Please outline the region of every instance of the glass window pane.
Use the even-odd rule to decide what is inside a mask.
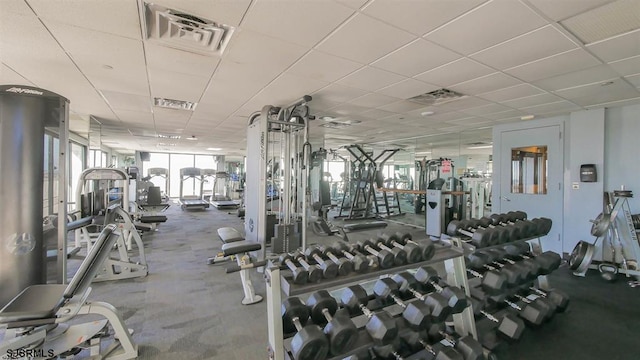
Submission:
[[[180,168],[194,167],[194,155],[178,154],[170,154],[170,183],[174,185],[170,189],[170,197],[179,197],[180,193],[180,183],[181,185]],[[194,195],[194,189],[195,183],[193,178],[185,180],[183,184],[183,195]]]
[[[53,138],[53,153],[49,155],[53,158],[53,181],[51,190],[53,195],[53,200],[54,208],[50,209],[50,213],[57,213],[57,209],[56,204],[58,204],[59,186],[60,177],[59,170],[59,138]]]
[[[70,182],[69,186],[70,192],[68,198],[70,203],[76,203],[76,193],[79,179],[81,174],[84,169],[84,162],[85,146],[75,143],[71,143],[71,147],[70,170]],[[71,208],[78,208],[78,206],[74,206]]]
[[[512,148],[511,190],[512,193],[529,194],[547,194],[547,169],[548,157],[547,146],[529,146],[527,147]]]
[[[44,140],[44,158],[43,181],[43,216],[49,215],[49,198],[51,194],[49,192],[49,158],[50,154],[49,149],[50,145],[51,137],[50,135],[45,135]]]

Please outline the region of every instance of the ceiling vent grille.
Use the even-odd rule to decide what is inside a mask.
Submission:
[[[145,3],[144,16],[143,23],[145,28],[144,33],[147,40],[154,41],[166,46],[192,52],[201,53],[199,54],[221,56],[227,45],[235,29],[234,27],[222,24],[206,19],[171,9],[166,8],[155,4]]]
[[[197,103],[181,100],[170,99],[154,97],[154,105],[158,107],[173,109],[178,110],[183,110],[194,111]]]
[[[410,98],[407,100],[414,102],[426,105],[440,105],[446,103],[466,97],[466,95],[450,90],[443,88]]]

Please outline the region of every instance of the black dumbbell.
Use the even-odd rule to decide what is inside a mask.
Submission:
[[[548,299],[536,295],[531,293],[530,291],[521,290],[523,295],[517,292],[512,296],[527,304],[532,304],[537,307],[541,309],[544,313],[544,317],[543,321],[549,320],[555,315],[557,307],[555,304]],[[533,295],[534,299],[529,299],[528,296],[532,296]],[[527,296],[522,296],[526,294]]]
[[[520,270],[523,281],[524,282],[535,279],[539,274],[541,268],[539,264],[532,259],[523,259],[517,262],[510,259],[508,253],[504,249],[499,248],[489,249],[483,251],[489,255],[492,262],[496,262],[505,263]]]
[[[374,354],[376,359],[387,360],[404,360],[404,358],[401,354],[401,350],[407,352],[403,345],[404,345],[400,339],[396,339],[389,344],[381,345],[375,345],[370,348]]]
[[[417,246],[421,249],[422,253],[422,261],[430,260],[435,254],[435,247],[433,243],[430,239],[413,240],[411,233],[404,233],[396,232],[396,236],[399,238],[399,242],[403,245],[409,245],[409,244]]]
[[[493,240],[494,244],[499,244],[506,243],[511,241],[512,231],[507,227],[497,226],[493,226],[491,219],[487,217],[484,217],[479,219],[471,219],[467,220],[467,226],[474,228],[492,229],[494,233],[495,240]],[[519,228],[518,233],[519,235]]]
[[[385,234],[387,233],[379,235],[378,239],[384,241],[388,247],[393,247],[405,253],[406,253],[407,263],[416,263],[422,261],[422,250],[416,245],[411,243],[407,243],[403,246],[400,242],[400,239],[397,234]]]
[[[284,254],[279,257],[279,262],[286,265],[291,271],[293,275],[293,283],[298,284],[304,284],[308,282],[308,271],[296,266],[293,261],[293,257],[289,254]]]
[[[474,298],[470,299],[475,316],[480,317],[481,316],[497,324],[497,331],[502,337],[511,341],[518,341],[524,332],[525,326],[523,320],[509,313],[504,313],[497,318],[497,317],[485,311],[485,302],[479,300]]]
[[[429,308],[431,320],[433,322],[444,322],[451,313],[452,310],[448,303],[448,299],[442,295],[435,292],[424,294],[417,290],[419,284],[413,275],[405,271],[393,275],[391,278],[398,286],[399,292],[404,294],[408,294],[424,302]]]
[[[291,297],[284,300],[281,306],[281,312],[283,324],[283,329],[285,334],[290,334],[297,331],[291,342],[292,352],[295,360],[315,360],[326,359],[329,351],[329,342],[326,336],[321,329],[317,325],[311,324],[307,325],[306,323],[309,317],[309,311],[306,305],[297,297]]]
[[[354,266],[353,262],[348,259],[338,252],[331,248],[326,248],[322,246],[317,246],[317,247],[323,255],[335,263],[338,267],[338,274],[341,276],[345,276],[349,274],[354,270]]]
[[[404,360],[418,360],[418,359],[422,360],[426,359],[431,360],[464,360],[464,357],[457,350],[450,346],[447,346],[439,342],[432,344],[429,343],[423,334],[411,331],[405,331],[400,336],[403,342],[413,351],[418,352]],[[423,349],[425,351],[419,351]]]
[[[322,270],[323,277],[327,279],[331,279],[335,278],[338,274],[338,268],[337,264],[327,259],[327,261],[321,257],[322,253],[320,250],[315,247],[310,247],[305,250],[305,255],[307,259],[313,259],[316,263]]]
[[[558,290],[543,290],[530,286],[529,290],[533,291],[535,294],[540,296],[549,300],[556,305],[557,312],[561,313],[565,311],[569,304],[570,300],[569,296],[565,293]]]
[[[466,256],[467,266],[475,270],[485,269],[489,271],[484,273],[496,272],[503,275],[506,279],[506,287],[514,287],[520,284],[522,281],[521,273],[515,268],[507,266],[501,264],[497,265],[490,265],[490,256],[487,254],[476,250],[475,252],[471,253]]]
[[[512,237],[511,240],[513,241],[519,239],[526,238],[534,235],[537,231],[537,226],[533,223],[526,220],[526,213],[519,211],[512,211],[505,214],[493,214],[489,217],[492,221],[492,225],[497,226],[499,225],[504,226],[512,226],[519,229],[519,237]]]
[[[531,220],[537,227],[537,234],[535,235],[542,236],[548,234],[552,227],[552,220],[548,218],[543,217],[541,218],[536,218]]]
[[[339,355],[351,349],[358,339],[358,329],[350,318],[344,315],[336,315],[338,308],[338,302],[325,290],[320,290],[311,294],[307,301],[307,306],[309,309],[311,318],[316,325],[326,324],[323,329],[325,334],[329,337],[330,351],[331,355]]]
[[[539,306],[541,305],[528,300],[519,303],[515,303],[507,299],[507,294],[503,294],[491,295],[485,294],[480,290],[476,288],[472,288],[471,291],[472,297],[485,303],[484,306],[491,306],[489,305],[498,306],[504,304],[508,305],[515,310],[522,319],[529,324],[536,326],[541,325],[548,315],[548,307],[544,306]]]
[[[373,289],[373,293],[383,304],[385,303],[394,302],[403,308],[403,317],[412,329],[422,330],[429,326],[431,314],[429,306],[423,302],[419,301],[406,302],[400,299],[399,294],[399,286],[390,278],[381,278],[375,282]]]
[[[357,244],[358,248],[362,251],[364,251],[369,253],[377,258],[380,268],[384,269],[389,268],[393,266],[395,261],[393,254],[385,250],[381,250],[379,251],[374,248],[372,243],[369,240],[361,242],[360,240]]]
[[[387,246],[386,241],[383,237],[379,236],[375,239],[370,239],[368,240],[371,245],[372,246],[376,247],[380,250],[384,250],[389,252],[393,254],[394,258],[394,263],[397,267],[403,265],[407,263],[407,253],[404,251],[396,247],[391,247]]]
[[[297,252],[292,255],[296,262],[304,268],[308,273],[308,282],[312,283],[316,283],[320,281],[322,277],[322,270],[319,266],[315,265],[310,265],[306,260],[304,254],[300,253],[301,252]]]
[[[398,329],[395,320],[387,312],[383,311],[374,312],[366,307],[369,298],[365,290],[359,285],[353,285],[344,289],[341,296],[341,302],[344,308],[348,310],[351,315],[362,313],[369,319],[365,327],[368,333],[377,345],[383,345],[391,343],[398,336]]]
[[[466,294],[462,289],[444,284],[440,285],[441,280],[436,270],[428,266],[423,266],[418,268],[414,276],[418,283],[423,284],[423,289],[428,290],[432,287],[435,292],[440,294],[446,298],[452,313],[461,313],[468,305]]]
[[[504,250],[513,258],[528,259],[532,259],[540,265],[540,275],[548,275],[560,266],[562,259],[558,254],[552,251],[547,251],[539,255],[534,255],[529,252],[530,249],[529,244],[523,242],[521,243],[516,243],[505,245]]]
[[[495,233],[493,229],[482,229],[480,228],[474,231],[467,230],[467,222],[460,220],[452,220],[447,226],[446,233],[451,236],[457,236],[462,235],[471,238],[471,243],[479,248],[486,247],[497,243],[497,233]]]
[[[470,262],[470,266],[473,267],[477,266],[477,263],[482,261],[485,265],[500,269],[501,272],[506,275],[510,287],[514,287],[519,285],[528,280],[531,275],[529,270],[521,265],[518,265],[514,262],[505,264],[498,259],[497,253],[490,251],[476,251],[469,255],[469,259],[481,259],[479,260]]]
[[[471,336],[459,336],[456,334],[447,334],[444,323],[436,324],[428,330],[428,336],[431,341],[440,341],[444,340],[452,345],[462,356],[464,360],[484,360],[484,350],[481,344]]]
[[[354,271],[361,273],[366,273],[369,269],[369,259],[364,255],[358,252],[353,254],[348,251],[349,249],[345,244],[340,242],[336,242],[333,246],[327,249],[333,251],[338,255],[342,255],[352,263]]]
[[[469,274],[481,279],[481,286],[487,293],[492,294],[498,294],[503,292],[507,287],[507,279],[505,275],[495,270],[491,270],[487,271],[482,274],[472,269],[466,269]]]

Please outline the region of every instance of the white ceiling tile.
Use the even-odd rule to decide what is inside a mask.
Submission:
[[[56,22],[49,22],[48,28],[96,88],[102,90],[124,92],[141,95],[149,95],[149,87],[145,67],[145,58],[142,41],[102,32],[77,27]]]
[[[447,49],[423,39],[418,39],[372,63],[372,66],[410,77],[432,69],[452,61],[459,58],[459,55]]]
[[[329,100],[318,94],[313,94],[312,96],[313,100],[309,104],[312,115],[317,113],[337,106],[343,102],[338,102]]]
[[[130,124],[143,124],[153,126],[154,122],[153,114],[149,110],[149,112],[134,111],[124,110],[115,110],[115,112],[118,117],[123,123]]]
[[[498,90],[477,95],[479,97],[488,100],[498,102],[519,98],[523,97],[536,95],[545,92],[529,84],[520,84],[518,85]]]
[[[317,49],[332,54],[344,57],[362,63],[369,63],[385,55],[415,39],[415,36],[386,24],[380,21],[362,14],[358,14],[347,22],[318,46]]]
[[[213,1],[191,0],[156,0],[152,3],[177,10],[180,10],[188,14],[208,19],[216,22],[234,26],[238,26],[251,2],[251,0],[233,0]]]
[[[637,75],[627,76],[624,78],[631,83],[631,84],[637,88],[640,88],[640,74]]]
[[[612,84],[605,86],[598,84],[587,85],[575,88],[557,91],[558,95],[570,100],[575,103],[582,106],[587,106],[610,102],[612,101],[638,97],[640,93],[637,89],[621,79],[613,80]]]
[[[528,114],[539,115],[547,114],[552,113],[563,112],[568,113],[572,111],[576,111],[581,109],[580,107],[568,101],[558,101],[560,102],[549,103],[525,108],[521,109]]]
[[[418,109],[424,107],[424,105],[415,103],[408,101],[404,100],[389,104],[379,107],[379,109],[396,113],[402,113],[407,112]]]
[[[400,100],[400,98],[393,97],[375,93],[370,93],[349,101],[349,103],[360,106],[374,108],[388,104]]]
[[[515,110],[511,109],[513,110],[508,110],[506,111],[488,114],[481,116],[484,118],[495,121],[495,120],[499,120],[517,117],[519,117],[518,118],[526,114],[522,111],[518,110]]]
[[[435,84],[446,87],[455,84],[491,74],[494,70],[486,66],[466,58],[462,58],[424,73],[414,76],[414,78],[428,83]]]
[[[317,43],[353,14],[353,10],[338,3],[323,1],[256,1],[243,19],[242,28],[261,32],[268,35],[301,45],[311,47]]]
[[[255,64],[251,63],[240,63],[233,61],[223,59],[217,69],[212,78],[210,85],[203,96],[202,101],[217,104],[224,103],[227,107],[232,105],[237,107],[252,97],[277,76],[277,72],[273,71],[261,72]]]
[[[518,1],[491,1],[478,7],[445,25],[426,35],[427,39],[460,53],[467,55],[497,44],[545,25],[546,21],[530,9]]]
[[[151,112],[152,100],[147,96],[108,91],[100,91],[114,110],[125,110],[143,112]]]
[[[458,16],[485,2],[487,0],[464,0],[450,1],[430,0],[426,1],[404,0],[375,0],[364,9],[363,13],[379,19],[417,35],[421,36],[430,31],[444,24]]]
[[[276,105],[284,105],[288,104],[304,95],[310,94],[319,89],[324,87],[329,84],[323,80],[308,79],[288,74],[283,74],[268,85],[252,100],[257,100],[263,105],[271,104]]]
[[[369,92],[363,90],[351,87],[341,85],[333,83],[322,89],[321,89],[313,94],[314,99],[317,97],[325,101],[340,103],[348,101],[364,95]]]
[[[633,57],[614,62],[608,64],[618,73],[623,76],[631,75],[640,73],[640,56]]]
[[[504,101],[503,100],[502,104],[510,107],[519,109],[549,103],[557,102],[563,100],[559,97],[548,93],[544,93],[538,95],[530,96],[512,100]]]
[[[154,68],[168,71],[188,74],[192,75],[210,77],[215,69],[220,59],[217,57],[206,56],[176,49],[147,42],[144,46],[146,56],[147,64]]]
[[[564,0],[560,1],[556,0],[527,0],[530,3],[551,19],[557,21],[565,19],[569,17],[600,6],[612,1],[614,0]]]
[[[4,84],[25,85],[34,86],[36,85],[25,78],[8,67],[4,64],[0,64],[0,83]]]
[[[532,61],[550,56],[576,48],[576,44],[552,26],[546,26],[479,52],[472,55],[470,57],[482,63],[501,70],[524,64]]]
[[[552,91],[569,88],[602,81],[617,77],[619,76],[612,68],[606,65],[601,65],[557,76],[533,82],[538,86],[547,90]]]
[[[471,126],[478,126],[487,124],[491,123],[491,120],[488,120],[484,118],[474,117],[467,117],[467,118],[455,120],[448,121],[445,123],[454,125]]]
[[[195,102],[199,101],[210,78],[160,70],[149,67],[148,70],[152,96],[178,100],[182,100]]]
[[[362,106],[358,106],[353,104],[347,103],[343,103],[331,109],[331,112],[337,114],[344,116],[358,114],[362,112],[367,110],[367,108]]]
[[[640,29],[640,5],[637,0],[619,0],[582,13],[570,18],[563,20],[560,24],[574,36],[585,44],[589,44],[606,39],[635,30]]]
[[[582,49],[577,49],[526,64],[503,71],[527,82],[530,82],[555,76],[570,72],[588,68],[600,64],[598,60]]]
[[[635,105],[640,104],[640,97],[636,97],[634,98],[630,98],[622,100],[618,100],[605,103],[602,103],[592,107],[593,106],[588,106],[585,108],[589,109],[605,107],[620,107],[630,105]]]
[[[210,119],[221,120],[225,119],[231,115],[241,104],[234,104],[231,106],[226,106],[224,100],[219,102],[217,101],[213,103],[207,102],[201,102],[197,104],[196,108],[192,117],[198,119],[200,118],[205,119]]]
[[[358,9],[370,0],[336,0],[336,2],[340,3],[353,9]]]
[[[449,89],[468,95],[475,95],[517,85],[522,82],[502,73],[496,72],[496,73],[461,83],[448,87]]]
[[[637,30],[605,40],[588,45],[587,49],[592,52],[601,59],[606,62],[610,62],[635,56],[640,55],[640,30]]]
[[[457,111],[470,108],[492,104],[489,101],[472,96],[468,96],[463,98],[445,103],[437,106],[438,112],[451,111]]]
[[[24,0],[2,0],[2,12],[20,15],[33,15],[33,11],[32,11]]]
[[[488,105],[460,110],[461,112],[469,115],[478,116],[483,116],[489,114],[501,112],[511,110],[507,107],[499,104],[490,104]]]
[[[393,115],[393,113],[388,111],[377,109],[372,109],[367,111],[366,111],[359,114],[361,116],[373,119],[379,119],[387,117]]]
[[[50,20],[56,21],[75,26],[131,38],[134,39],[141,39],[141,31],[140,22],[138,14],[138,5],[137,1],[124,0],[114,1],[92,1],[76,0],[60,1],[38,0],[28,0],[29,4],[40,18],[44,19],[45,23],[49,26]],[[117,23],[114,23],[114,19],[117,19]]]
[[[450,112],[442,113],[436,113],[432,115],[424,117],[427,121],[434,123],[443,122],[448,122],[456,120],[467,119],[471,116],[461,112],[454,111]]]
[[[433,91],[438,89],[439,87],[434,85],[428,84],[411,78],[399,82],[389,86],[382,88],[376,92],[402,99],[407,99],[429,92]]]
[[[287,70],[287,73],[313,79],[316,79],[331,82],[335,81],[349,74],[362,67],[359,63],[315,50],[312,50]]]
[[[405,77],[386,71],[371,67],[364,67],[337,81],[337,84],[348,86],[370,91],[374,91],[403,80]]]

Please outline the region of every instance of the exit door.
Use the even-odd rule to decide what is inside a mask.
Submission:
[[[499,205],[498,212],[502,213],[519,210],[525,211],[530,219],[537,217],[546,217],[552,219],[553,225],[548,235],[542,238],[542,246],[544,251],[550,250],[562,254],[563,202],[563,171],[564,155],[560,125],[545,126],[514,130],[506,130],[500,133],[500,154]]]

